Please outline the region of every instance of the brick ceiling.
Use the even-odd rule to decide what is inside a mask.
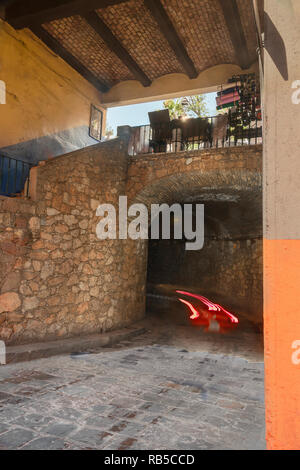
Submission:
[[[236,64],[244,68],[250,67],[256,60],[257,56],[256,30],[251,0],[168,0],[88,1],[47,0],[43,2],[31,2],[32,6],[29,12],[18,0],[8,7],[6,20],[17,28],[28,27],[53,50],[102,91],[106,91],[119,82],[137,79],[145,86],[149,86],[154,79],[170,73],[186,73],[190,78],[194,78],[203,71],[213,66],[223,64]]]

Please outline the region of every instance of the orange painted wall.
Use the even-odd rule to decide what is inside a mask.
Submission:
[[[7,105],[0,105],[0,148],[35,139],[84,126],[89,126],[91,103],[101,108],[101,94],[89,83],[60,58],[52,52],[28,30],[15,31],[12,27],[0,19],[0,79],[6,83],[7,95]]]
[[[300,51],[300,0],[265,0],[265,59],[264,96],[265,105],[264,154],[263,158],[264,170],[264,311],[265,357],[266,417],[267,444],[269,449],[300,450],[300,306],[299,302],[300,284],[300,187],[299,183],[300,165],[299,138],[300,116]]]
[[[265,379],[266,397],[267,440],[269,449],[278,450],[300,449],[300,328],[299,299],[300,277],[300,240],[264,240],[264,275],[265,279],[264,300],[265,344],[265,361],[266,375]]]

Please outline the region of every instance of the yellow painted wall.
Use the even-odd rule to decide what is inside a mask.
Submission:
[[[16,31],[6,23],[0,19],[0,79],[6,83],[6,104],[0,104],[0,149],[9,146],[83,126],[89,126],[91,103],[101,108],[101,94],[90,84],[66,63],[49,49],[29,30]]]

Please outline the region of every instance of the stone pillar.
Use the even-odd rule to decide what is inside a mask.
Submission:
[[[300,108],[300,0],[265,0],[265,85],[264,89],[265,113],[264,152],[264,305],[266,410],[267,442],[269,449],[300,449],[300,321],[299,304],[300,270],[300,154],[299,146]]]

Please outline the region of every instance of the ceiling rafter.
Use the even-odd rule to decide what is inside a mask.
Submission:
[[[81,16],[88,22],[88,23],[97,33],[102,39],[113,53],[122,61],[134,76],[138,80],[146,87],[151,85],[151,81],[121,43],[114,35],[108,27],[96,12],[90,12]]]
[[[144,3],[147,7],[158,24],[161,32],[167,40],[175,54],[179,62],[182,66],[187,75],[192,79],[197,77],[198,73],[193,62],[189,56],[187,51],[164,8],[160,0],[144,0]]]
[[[17,0],[10,4],[8,4],[5,11],[5,20],[9,23],[16,29],[20,29],[37,25],[40,25],[54,20],[76,15],[81,15],[91,11],[122,3],[129,0],[42,0],[33,0],[29,1]]]
[[[222,8],[226,23],[230,36],[235,52],[236,57],[238,62],[242,69],[248,69],[251,64],[247,43],[242,24],[239,9],[236,0],[219,0],[220,4]]]
[[[88,81],[96,88],[102,93],[108,92],[109,88],[106,84],[99,79],[86,67],[75,57],[66,49],[62,46],[63,45],[59,42],[41,26],[35,26],[30,29],[40,39],[55,53],[59,56]]]

